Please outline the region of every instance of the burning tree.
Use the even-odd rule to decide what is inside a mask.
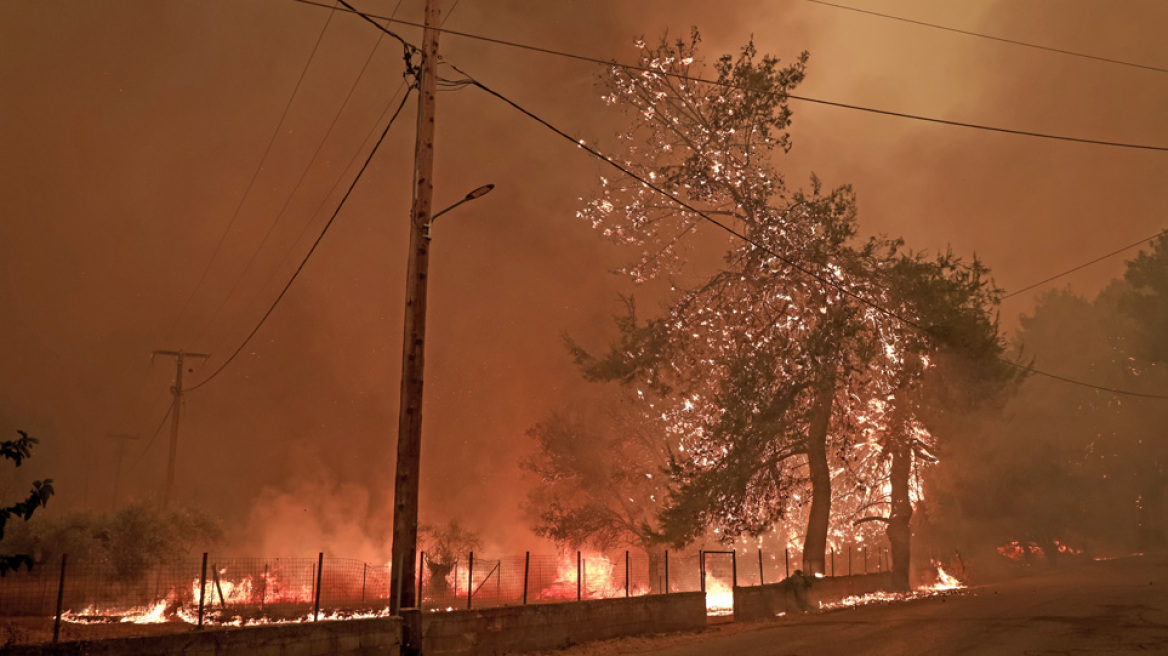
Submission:
[[[1161,234],[1149,252],[1141,251],[1137,257],[1128,262],[1122,285],[1112,292],[1124,321],[1124,333],[1113,336],[1113,343],[1128,355],[1127,375],[1164,381],[1164,368],[1168,363],[1168,341],[1163,328],[1168,325],[1168,235]],[[1128,449],[1136,478],[1137,498],[1138,544],[1141,549],[1163,548],[1168,543],[1168,529],[1165,525],[1165,495],[1168,490],[1168,451],[1163,440],[1148,439],[1146,426],[1138,426],[1131,434],[1137,436]],[[1157,426],[1163,426],[1165,414],[1160,408],[1152,409],[1145,405],[1136,411]]]
[[[1025,382],[1000,418],[984,427],[977,439],[954,444],[947,461],[955,464],[948,476],[938,479],[937,500],[945,505],[945,516],[958,520],[947,528],[969,543],[988,537],[1003,555],[1030,563],[1036,555],[1053,562],[1063,555],[1094,550],[1115,553],[1150,550],[1163,540],[1165,471],[1168,454],[1164,441],[1156,438],[1168,418],[1164,402],[1074,387],[1036,377]],[[1164,358],[1168,349],[1163,328],[1168,309],[1168,245],[1162,238],[1129,262],[1123,278],[1114,281],[1092,300],[1063,289],[1041,294],[1032,313],[1022,317],[1017,339],[1039,364],[1056,362],[1060,372],[1110,388],[1155,392],[1168,387]],[[972,464],[995,471],[993,478],[979,475]]]
[[[457,519],[450,519],[446,524],[441,526],[425,525],[419,527],[421,545],[425,553],[425,563],[430,575],[431,586],[435,587],[440,595],[446,594],[448,584],[447,579],[459,558],[481,547],[480,537],[477,532],[463,527]]]
[[[1002,397],[1020,378],[1021,372],[1003,359],[1005,347],[1001,339],[994,310],[1002,294],[988,277],[988,271],[976,258],[968,266],[948,252],[931,261],[919,254],[901,256],[884,272],[890,306],[901,317],[908,319],[893,326],[900,334],[884,336],[888,356],[898,365],[892,369],[887,388],[869,402],[871,412],[863,418],[888,465],[888,496],[887,535],[891,546],[893,586],[905,590],[910,589],[911,520],[915,506],[922,498],[920,480],[922,468],[936,461],[934,431],[928,427],[931,417],[960,408],[971,408]]]
[[[32,482],[32,487],[25,499],[5,507],[0,507],[0,539],[3,539],[7,523],[11,518],[16,517],[25,521],[29,520],[37,509],[45,507],[54,490],[51,479]],[[20,467],[26,459],[31,456],[32,449],[39,441],[35,438],[30,436],[24,431],[18,429],[19,439],[0,442],[0,457],[13,462],[15,467]],[[17,571],[22,564],[31,571],[34,561],[32,554],[19,554],[0,555],[0,576],[4,575],[10,570]]]
[[[535,451],[521,461],[521,467],[535,479],[526,504],[533,521],[535,533],[573,551],[588,546],[600,551],[623,547],[637,547],[648,553],[650,570],[655,572],[662,555],[661,545],[656,539],[656,516],[668,491],[664,475],[670,448],[656,426],[644,420],[644,415],[626,399],[620,399],[594,414],[586,414],[577,408],[553,413],[527,432],[535,442]]]
[[[831,502],[829,449],[846,454],[857,431],[848,427],[856,388],[871,385],[872,361],[883,353],[871,337],[887,318],[855,299],[881,296],[870,271],[888,261],[878,255],[890,245],[874,241],[857,249],[848,245],[855,232],[855,198],[847,186],[825,192],[815,177],[809,191],[788,191],[772,157],[789,148],[787,93],[803,79],[806,54],[784,69],[776,57],[758,55],[752,44],[715,62],[716,81],[704,83],[693,76],[698,38],[695,31],[689,41],[663,42],[653,49],[642,44],[641,71],[612,68],[606,100],[627,107],[634,126],[620,137],[627,146],[623,162],[630,175],[613,181],[602,179],[602,194],[580,213],[609,238],[644,249],[641,258],[627,270],[638,282],[674,268],[681,239],[710,217],[732,222],[749,240],[731,243],[724,270],[697,287],[680,291],[665,317],[639,327],[633,315],[621,322],[621,340],[607,357],[597,359],[577,347],[574,352],[589,378],[622,381],[641,394],[658,393],[662,430],[679,443],[671,471],[679,485],[664,516],[666,539],[687,543],[713,522],[725,538],[761,532],[778,520],[801,487],[810,484],[812,497],[804,548],[805,567],[823,572]],[[687,208],[662,197],[662,192],[685,200]]]
[[[832,478],[844,484],[839,515],[864,521],[886,520],[906,585],[912,473],[930,459],[930,437],[913,402],[933,353],[942,345],[962,346],[938,330],[966,335],[948,323],[959,316],[997,346],[996,324],[984,318],[994,298],[981,264],[965,267],[948,255],[932,263],[900,253],[901,242],[875,239],[856,246],[856,199],[848,186],[826,191],[814,175],[809,190],[788,190],[773,158],[790,147],[787,93],[803,79],[806,54],[786,69],[748,44],[735,56],[724,56],[714,64],[716,79],[707,83],[695,76],[697,32],[689,39],[641,48],[641,69],[612,68],[606,100],[626,107],[634,125],[620,137],[626,148],[621,162],[628,174],[615,180],[602,179],[602,193],[579,213],[612,240],[643,250],[628,272],[639,282],[676,268],[679,243],[705,220],[729,221],[744,239],[730,243],[723,270],[690,289],[673,285],[674,298],[664,317],[639,324],[633,311],[619,322],[620,338],[607,355],[598,358],[574,345],[574,353],[588,378],[620,382],[655,400],[646,407],[677,447],[670,466],[674,487],[662,515],[662,538],[675,543],[690,542],[711,526],[725,539],[758,534],[806,506],[804,569],[822,573],[832,515]],[[887,515],[871,513],[883,504],[892,508]]]

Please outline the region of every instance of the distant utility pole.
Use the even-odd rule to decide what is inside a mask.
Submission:
[[[429,250],[428,225],[431,221],[433,179],[436,83],[437,73],[440,0],[426,0],[425,25],[421,55],[413,195],[410,229],[410,249],[408,261],[397,453],[394,496],[393,535],[391,562],[390,603],[391,615],[401,615],[401,608],[418,608],[416,584],[419,480],[423,398],[423,373]]]
[[[198,358],[205,359],[211,356],[207,354],[191,353],[182,351],[154,350],[153,356],[162,355],[176,357],[176,375],[174,384],[171,388],[173,399],[173,404],[171,414],[171,435],[164,500],[164,508],[168,508],[173,494],[180,417],[181,411],[183,390],[182,381],[185,358]]]
[[[140,439],[138,435],[134,435],[114,433],[107,433],[105,437],[118,440],[116,455],[115,475],[113,489],[113,511],[118,508],[120,480],[126,445],[128,441]]]

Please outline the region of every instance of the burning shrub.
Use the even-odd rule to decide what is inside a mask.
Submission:
[[[148,505],[133,505],[112,513],[72,513],[56,517],[40,517],[20,526],[4,539],[2,549],[32,554],[35,564],[57,562],[63,553],[68,553],[72,561],[109,563],[117,578],[126,581],[139,579],[150,569],[159,565],[177,562],[188,556],[195,548],[208,549],[221,541],[223,533],[217,520],[204,512],[187,508],[168,510]]]
[[[436,586],[444,593],[446,589],[447,579],[459,558],[480,547],[480,538],[477,532],[463,528],[457,519],[452,519],[444,526],[422,525],[419,530],[422,546],[425,553],[425,564],[429,574],[428,578],[432,586]]]

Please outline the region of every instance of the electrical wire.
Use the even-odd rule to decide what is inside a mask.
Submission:
[[[907,23],[936,29],[1044,51],[1108,63],[1163,73],[1168,73],[1168,69],[1142,64],[1052,47],[956,28],[850,6],[819,0],[805,0],[806,2]]]
[[[175,403],[173,397],[167,409],[167,410],[158,424],[151,437],[130,466],[132,471],[144,457],[159,435],[168,418],[169,418],[174,409]]]
[[[691,82],[697,82],[757,93],[769,93],[798,101],[905,119],[1005,134],[1101,146],[1162,152],[1168,152],[1168,146],[1162,146],[1092,139],[1009,128],[952,120],[821,99],[793,94],[780,94],[683,74],[666,72],[641,66],[626,64],[616,61],[550,49],[444,28],[430,28],[439,32],[499,45],[571,59],[670,77]],[[425,28],[424,24],[367,13],[353,9],[342,1],[348,9],[337,8],[311,0],[292,0],[299,3],[359,15],[378,25],[370,19],[381,18],[393,23]]]
[[[227,237],[236,221],[245,202],[254,186],[278,136],[307,73],[331,22],[332,14],[323,26],[281,115],[276,127],[268,141],[263,154],[228,222],[207,264],[171,327],[167,332],[166,340],[169,340],[178,324],[206,279],[209,272],[222,249]]]
[[[479,81],[473,76],[453,64],[449,64],[451,68],[462,75],[475,86],[505,103],[558,135],[637,181],[731,235],[778,259],[794,269],[832,287],[878,312],[930,335],[927,328],[864,297],[815,272],[802,267],[795,262],[754,241],[744,234],[719,221],[646,179],[636,174],[582,140],[576,138]],[[1093,390],[1118,395],[1160,400],[1168,400],[1168,395],[1151,394],[1103,386],[1051,373],[998,356],[996,360],[1025,372]],[[368,21],[378,28],[392,34],[389,30],[373,21]],[[718,84],[694,77],[694,81]],[[306,0],[295,0],[307,4],[317,4]],[[398,23],[415,24],[399,20],[393,20]],[[648,70],[640,67],[628,67],[637,70]],[[1150,147],[1156,149],[1168,150],[1168,148]]]
[[[297,268],[259,321],[237,348],[219,367],[206,378],[185,391],[195,391],[211,381],[233,361],[257,333],[271,315],[304,268],[310,258],[335,220],[376,153],[407,101],[413,88],[411,85],[371,151],[336,208]]]
[[[645,178],[638,175],[582,140],[576,138],[479,81],[465,71],[451,64],[452,68],[470,80],[474,86],[502,101],[595,157],[604,161],[624,174],[727,233],[774,257],[793,269],[822,283],[865,305],[879,313],[929,335],[931,331],[920,324],[880,305],[820,274],[804,267],[704,212]],[[1120,395],[1168,401],[1168,395],[1151,394],[1102,386],[1051,373],[998,356],[999,361],[1026,372],[1094,390]]]
[[[1002,296],[1001,299],[1005,300],[1046,284],[1087,267],[1144,244],[1152,241],[1168,233],[1168,230],[1163,230],[1155,234],[1123,247],[1079,265],[1055,275]]]
[[[227,304],[234,295],[243,279],[250,273],[260,253],[271,237],[276,226],[284,216],[297,193],[300,189],[328,140],[337,126],[341,115],[347,107],[385,36],[382,32],[378,37],[358,74],[351,85],[343,101],[335,113],[324,135],[320,140],[314,152],[307,162],[295,184],[285,199],[279,211],[268,224],[265,234],[259,244],[253,251],[243,269],[235,278],[229,290],[193,341],[199,343],[224,310]],[[403,1],[399,0],[390,16],[395,16]]]
[[[299,243],[302,237],[314,218],[318,215],[328,200],[341,184],[345,172],[351,168],[357,160],[362,149],[360,147],[341,170],[333,184],[310,214],[308,220],[302,224],[296,236],[292,241],[293,247],[288,249],[262,285],[256,289],[255,293],[246,305],[247,310],[243,314],[249,314],[251,309],[259,299],[263,290],[269,287],[293,252],[295,245]],[[377,127],[390,112],[399,93],[408,85],[404,80],[393,93],[379,116],[360,143],[365,144],[375,136]],[[398,35],[382,30],[383,35],[387,34],[399,42],[411,53],[416,49],[410,44],[404,42]],[[448,21],[459,5],[459,0],[455,1],[442,17],[442,25]],[[390,16],[395,16],[403,0],[399,0]],[[408,76],[411,72],[407,69],[403,76]]]

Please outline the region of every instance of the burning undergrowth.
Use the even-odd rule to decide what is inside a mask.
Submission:
[[[934,573],[934,581],[909,592],[901,592],[879,591],[849,596],[839,600],[820,604],[820,610],[835,610],[862,606],[886,604],[930,598],[951,596],[965,594],[968,590],[967,586],[955,577],[948,573],[940,563],[932,561]]]

